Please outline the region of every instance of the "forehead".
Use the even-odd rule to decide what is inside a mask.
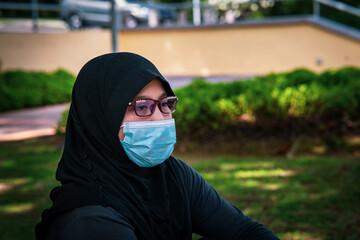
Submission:
[[[159,99],[159,98],[167,95],[165,90],[160,80],[158,79],[154,79],[141,90],[134,98],[134,100],[146,98],[155,99]]]

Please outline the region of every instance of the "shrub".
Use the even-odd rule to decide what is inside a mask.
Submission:
[[[5,111],[38,106],[68,102],[71,100],[71,94],[72,86],[76,78],[71,74],[63,70],[58,70],[54,72],[50,73],[35,71],[25,71],[19,70],[17,71],[8,71],[0,73],[0,112]]]
[[[334,122],[341,125],[344,120],[359,121],[360,117],[360,69],[347,67],[337,70],[327,71],[321,74],[316,74],[305,69],[300,69],[287,73],[271,74],[253,79],[223,83],[210,84],[203,79],[195,79],[190,85],[174,90],[179,100],[174,116],[176,120],[177,133],[180,138],[204,138],[208,139],[215,135],[238,137],[245,132],[251,135],[256,131],[265,131],[273,135],[286,130],[286,134],[308,131],[312,133]],[[66,114],[64,114],[57,129],[64,129],[66,122]]]
[[[69,109],[65,110],[62,114],[60,119],[57,125],[56,130],[57,135],[64,135],[65,133],[67,121],[69,113]]]
[[[221,129],[229,132],[235,132],[246,122],[258,127],[267,127],[271,129],[274,125],[288,127],[289,125],[294,128],[289,131],[303,131],[306,126],[315,127],[314,122],[321,126],[325,125],[329,122],[341,123],[345,119],[357,122],[360,117],[360,69],[349,67],[338,70],[327,71],[321,74],[317,74],[305,69],[300,69],[287,73],[273,74],[248,80],[225,83],[210,84],[200,79],[194,81],[189,85],[175,91],[179,98],[178,110],[173,114],[176,118],[179,136],[195,132],[201,135]]]

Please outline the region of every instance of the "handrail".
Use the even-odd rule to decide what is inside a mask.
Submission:
[[[0,2],[0,9],[25,10],[32,11],[33,14],[34,30],[36,30],[37,20],[37,11],[61,11],[61,5],[57,4],[38,3],[38,0],[33,0],[29,3],[24,3]],[[320,4],[322,4],[336,9],[340,11],[344,12],[360,17],[360,8],[355,7],[345,3],[334,0],[312,0],[314,5],[312,14],[315,19],[319,18],[320,14]],[[203,9],[211,7],[213,8],[220,4],[218,3],[213,4],[202,2],[199,4],[192,4],[195,2],[175,3],[163,3],[162,5],[177,9],[188,9],[198,7]],[[263,0],[247,0],[249,1],[238,2],[239,5],[244,4],[248,4],[255,3],[260,4]],[[276,2],[285,2],[289,0],[270,0]],[[201,22],[197,21],[194,25],[201,25]],[[227,2],[231,3],[232,1]]]
[[[359,16],[360,18],[360,9],[358,8],[345,3],[332,0],[313,0],[315,1],[323,4],[334,8],[341,11],[349,13],[353,15]]]
[[[4,2],[0,2],[0,9],[22,10],[29,10],[33,9],[34,5],[35,5],[38,10],[58,11],[60,10],[60,5],[58,4],[53,4],[39,3],[33,4],[35,3],[16,3]]]
[[[355,7],[345,3],[333,0],[312,0],[314,1],[334,8],[341,11],[349,13],[353,15],[360,16],[360,8]],[[0,2],[0,9],[24,10],[30,10],[34,8],[34,3],[22,3]],[[40,10],[59,11],[61,8],[59,4],[36,3],[36,9]],[[190,2],[183,3],[162,3],[170,7],[179,8],[192,8],[193,4]],[[248,0],[250,1],[240,3],[238,4],[259,3],[264,0]],[[200,7],[205,7],[214,6],[214,4],[205,3],[201,2]],[[272,0],[278,2],[284,2],[287,0]]]

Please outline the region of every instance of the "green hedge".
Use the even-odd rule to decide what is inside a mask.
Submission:
[[[245,125],[245,127],[254,126],[262,128],[282,127],[292,131],[304,131],[306,127],[310,129],[326,127],[329,123],[339,125],[345,120],[357,122],[360,118],[360,69],[352,67],[347,67],[339,70],[333,70],[318,74],[305,69],[299,69],[288,73],[272,74],[250,80],[211,84],[202,79],[197,79],[187,86],[175,91],[179,99],[177,110],[173,115],[176,119],[177,129],[180,136],[188,135],[195,132],[199,135],[209,136],[209,132],[220,131],[226,131],[225,134],[235,134],[236,130]]]
[[[195,79],[190,85],[174,90],[179,99],[177,111],[173,114],[176,121],[178,138],[207,138],[222,136],[238,137],[245,134],[263,136],[267,134],[290,134],[309,131],[313,134],[316,130],[328,131],[331,126],[333,133],[343,127],[343,122],[359,122],[360,118],[360,68],[347,67],[337,70],[332,70],[317,74],[305,69],[300,69],[290,72],[263,76],[248,80],[211,84],[202,79]],[[58,129],[63,133],[66,115],[59,125]]]
[[[17,71],[12,71],[0,72],[0,112],[11,110],[54,104],[68,102],[71,100],[71,93],[75,78],[73,75],[63,70],[58,70],[52,73],[48,73],[37,71],[25,71],[19,70]]]

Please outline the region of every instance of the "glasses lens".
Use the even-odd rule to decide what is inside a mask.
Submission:
[[[136,101],[135,102],[135,110],[137,115],[140,116],[147,116],[151,115],[154,111],[155,107],[155,102],[152,100],[138,100]]]
[[[176,108],[177,98],[171,97],[167,97],[160,100],[161,111],[164,113],[172,113],[174,112]]]

